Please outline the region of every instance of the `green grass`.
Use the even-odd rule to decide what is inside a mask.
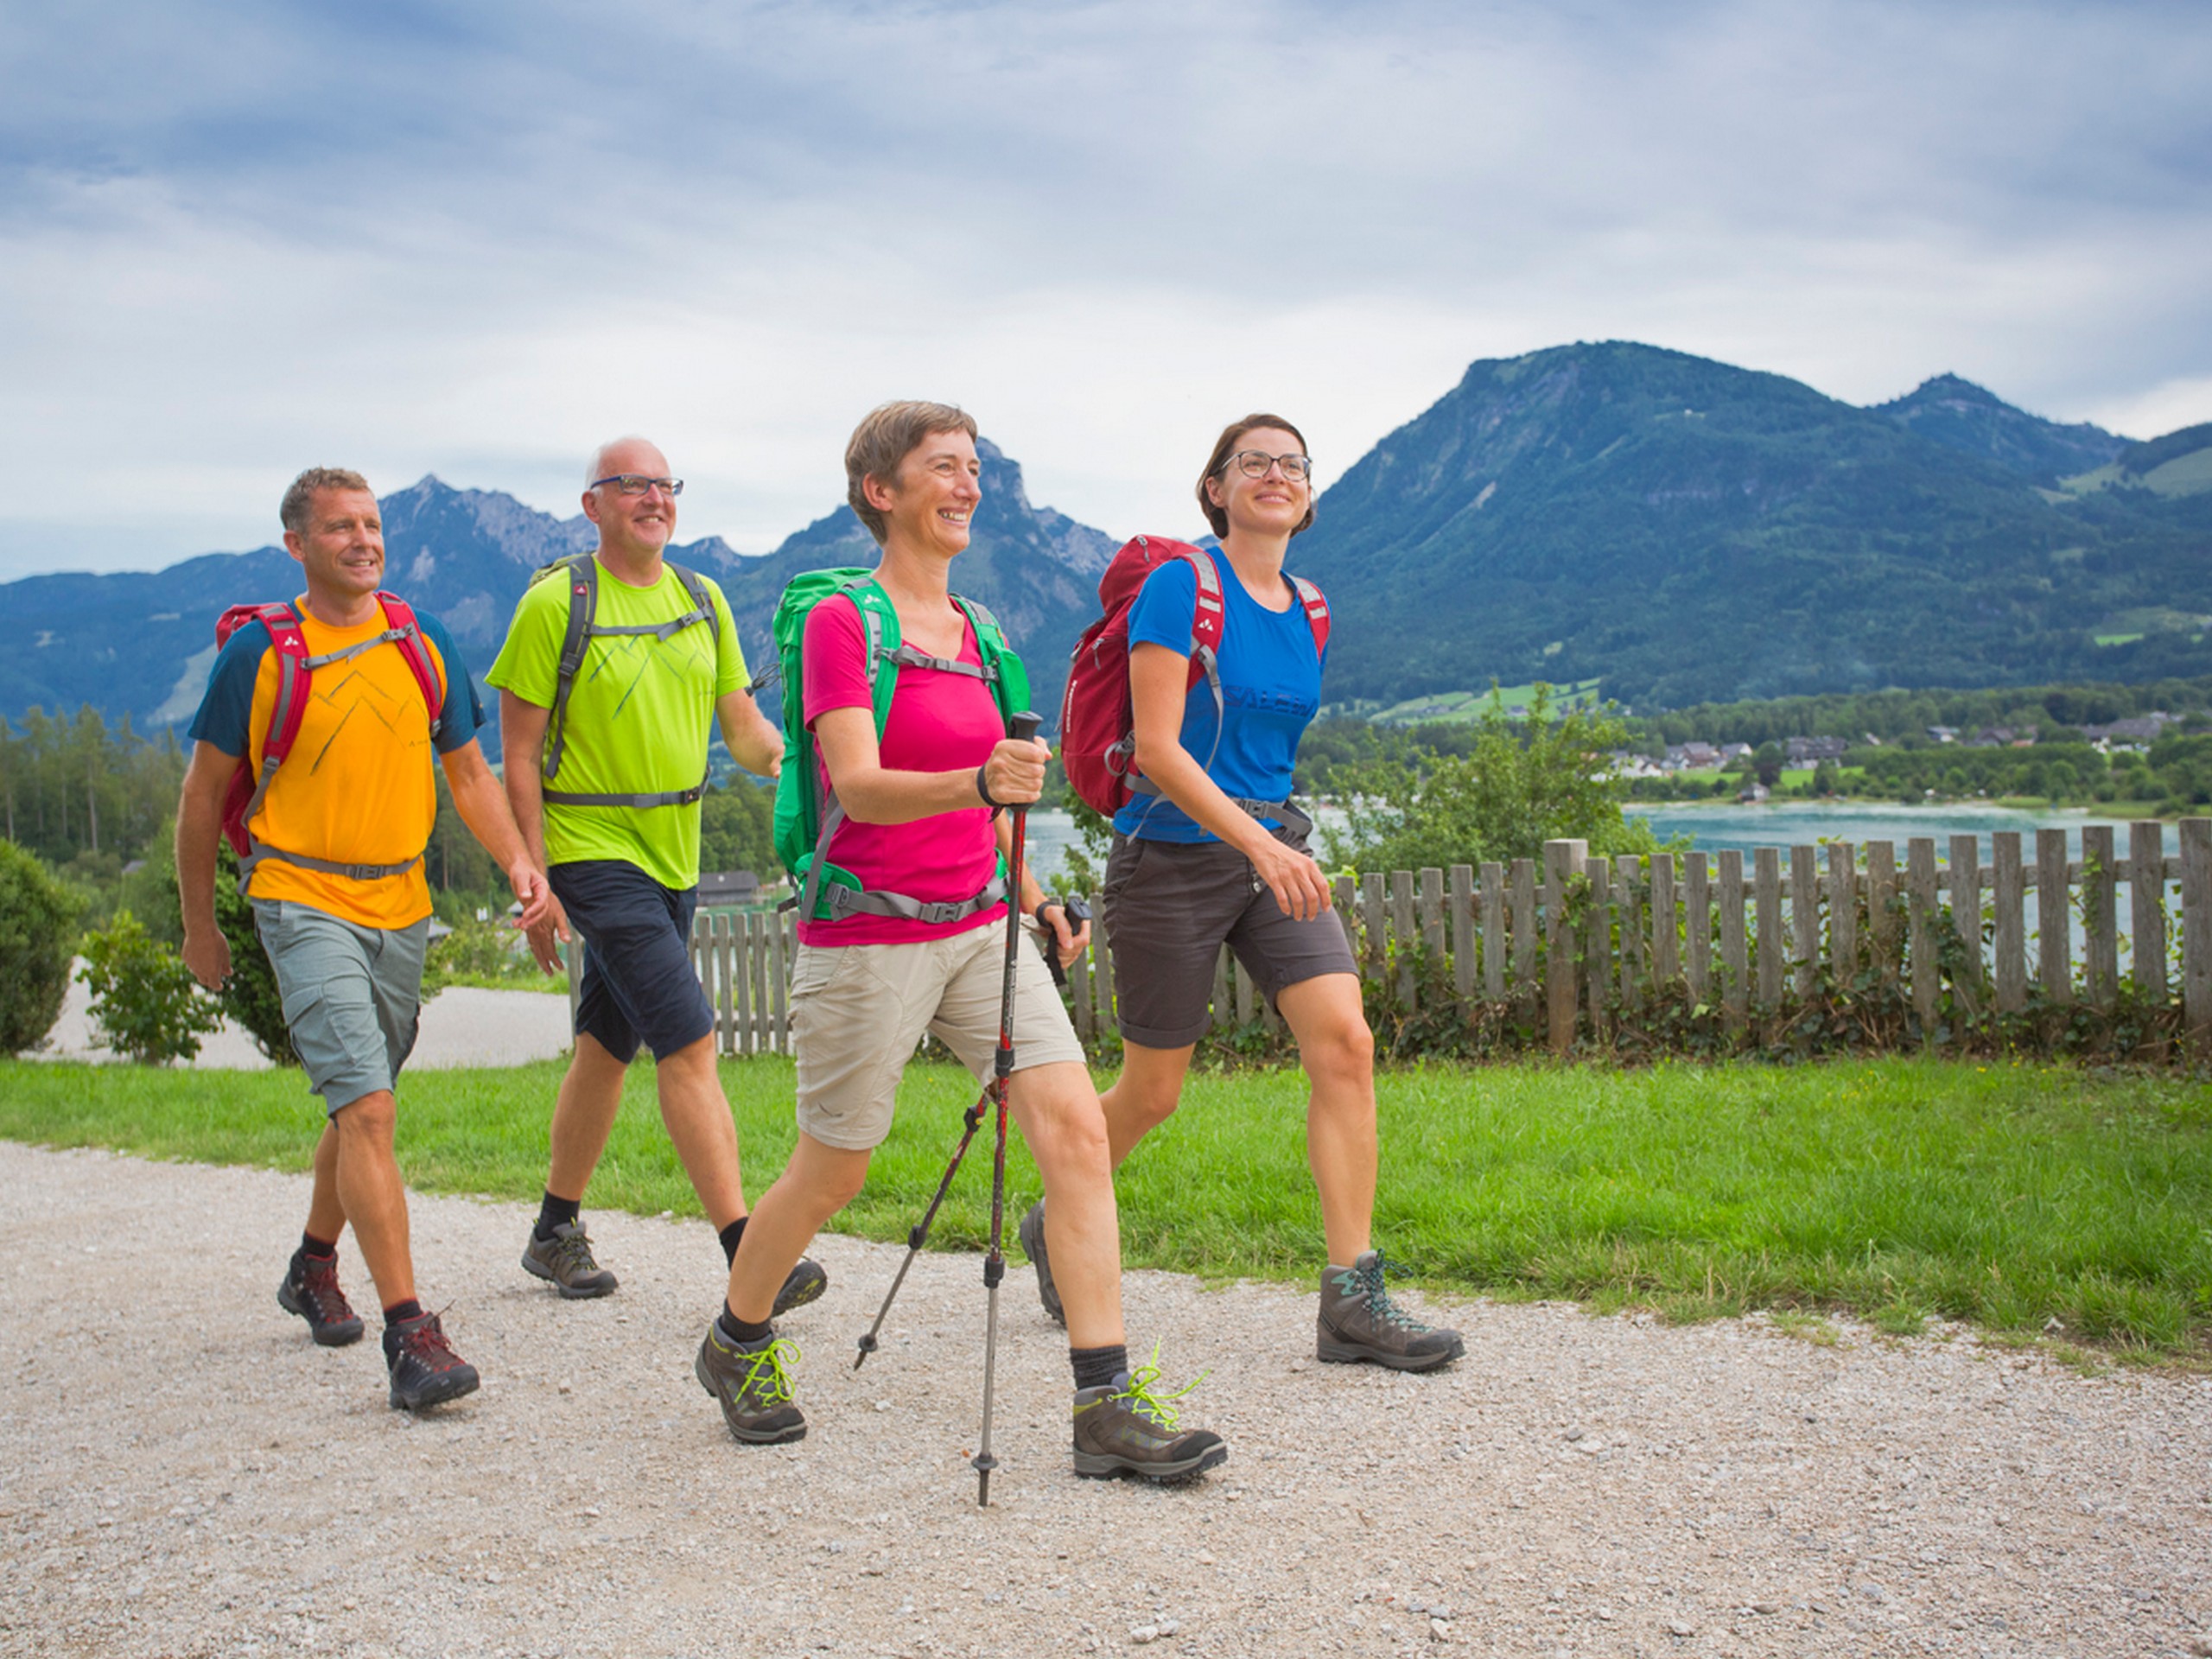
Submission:
[[[1433,1287],[1651,1306],[1678,1320],[1766,1308],[1849,1312],[1899,1334],[1943,1317],[2035,1338],[2055,1317],[2065,1340],[2128,1354],[2203,1358],[2212,1335],[2212,1088],[2167,1077],[2094,1077],[2069,1069],[1883,1059],[1788,1069],[1673,1064],[1638,1071],[1526,1065],[1392,1072],[1379,1085],[1383,1168],[1376,1236]],[[1207,1276],[1304,1277],[1313,1270],[1320,1227],[1303,1147],[1304,1081],[1296,1072],[1194,1076],[1179,1113],[1138,1149],[1119,1179],[1126,1261]],[[97,1145],[149,1156],[302,1169],[321,1116],[296,1073],[226,1074],[0,1063],[0,1137],[58,1146]],[[417,1188],[534,1201],[544,1174],[546,1117],[561,1069],[550,1064],[506,1070],[415,1073],[404,1090],[401,1158]],[[953,1067],[910,1067],[893,1133],[838,1230],[888,1241],[904,1237],[942,1170],[974,1086]],[[590,1199],[594,1206],[696,1215],[698,1207],[657,1121],[649,1067],[638,1068]],[[782,1165],[792,1141],[791,1064],[771,1057],[723,1065],[755,1194]],[[976,1249],[987,1230],[988,1148],[963,1171],[932,1241],[944,1248]],[[1011,1189],[1025,1205],[1039,1185],[1017,1143],[1008,1159]]]

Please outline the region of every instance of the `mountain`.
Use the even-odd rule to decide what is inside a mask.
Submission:
[[[1948,372],[1925,381],[1912,392],[1872,410],[1937,443],[1993,461],[2042,485],[2055,486],[2063,478],[2088,472],[2113,461],[2130,442],[2088,423],[2061,426],[2007,404],[1988,391]]]
[[[1958,435],[1943,404],[1971,402],[1953,381],[1921,403],[1919,419],[1841,404],[1793,380],[1643,345],[1610,341],[1477,362],[1438,404],[1384,438],[1325,494],[1294,563],[1327,590],[1338,614],[1329,696],[1388,702],[1488,683],[1601,679],[1607,694],[1642,705],[1885,686],[1982,686],[2070,676],[2118,680],[2212,671],[2202,607],[2212,581],[2212,497],[2162,497],[2146,489],[2041,489],[1993,447],[2031,459],[2039,423],[1990,415],[1980,451],[1920,431],[1929,422]]]
[[[113,718],[128,712],[143,729],[190,719],[214,657],[213,621],[229,604],[296,594],[297,565],[279,546],[245,553],[205,555],[157,572],[36,576],[0,585],[0,712],[14,714],[35,704],[60,711],[91,702]],[[514,606],[537,568],[596,543],[585,518],[556,518],[498,492],[458,489],[431,477],[382,499],[389,586],[447,626],[479,683],[496,656]],[[1095,601],[1096,580],[1116,543],[1103,532],[1028,503],[1019,466],[987,441],[980,445],[985,493],[975,519],[973,543],[955,568],[957,588],[994,608],[1031,668],[1040,709],[1055,710],[1069,651]],[[767,620],[789,574],[828,564],[874,565],[875,545],[849,509],[842,505],[763,556],[739,556],[717,537],[671,548],[671,556],[715,578],[728,594],[750,665],[762,675],[773,664]]]

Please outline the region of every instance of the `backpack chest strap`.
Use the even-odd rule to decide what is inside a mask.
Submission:
[[[986,664],[976,664],[928,655],[910,645],[903,644],[894,650],[878,652],[883,659],[900,667],[912,667],[963,676],[990,684],[997,683],[999,675],[995,669]]]

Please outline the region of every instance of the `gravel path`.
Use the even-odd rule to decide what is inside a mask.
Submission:
[[[321,1351],[272,1299],[307,1197],[304,1178],[0,1146],[0,1362],[1,1653],[35,1655],[1058,1655],[1148,1648],[1183,1654],[1804,1655],[2212,1654],[2212,1378],[2080,1375],[1960,1336],[1895,1344],[1850,1329],[1825,1346],[1750,1320],[1679,1329],[1556,1305],[1459,1306],[1468,1358],[1427,1379],[1313,1364],[1311,1294],[1144,1273],[1128,1281],[1132,1332],[1162,1338],[1173,1376],[1212,1365],[1192,1409],[1231,1440],[1230,1465],[1185,1490],[1077,1481],[1067,1467],[1065,1351],[1018,1267],[1005,1287],[994,1507],[977,1510],[971,1473],[984,1300],[975,1256],[925,1256],[907,1283],[880,1353],[856,1376],[849,1357],[899,1253],[836,1237],[821,1242],[832,1290],[785,1327],[807,1350],[799,1386],[813,1432],[795,1447],[738,1448],[690,1372],[719,1277],[719,1251],[704,1224],[594,1215],[602,1257],[625,1276],[613,1299],[563,1305],[516,1267],[531,1212],[516,1205],[417,1197],[412,1213],[424,1295],[488,1380],[480,1394],[415,1421],[387,1409],[374,1343]],[[367,1300],[368,1281],[348,1238],[345,1281]]]

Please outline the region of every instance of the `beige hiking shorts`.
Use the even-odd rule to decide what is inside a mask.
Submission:
[[[799,948],[791,988],[791,1020],[797,1062],[797,1119],[799,1128],[828,1147],[868,1151],[880,1144],[890,1130],[898,1083],[925,1032],[938,1038],[982,1084],[991,1077],[1001,1014],[1005,937],[1002,921],[943,938],[899,944]],[[1018,948],[1014,1039],[1016,1072],[1057,1062],[1084,1063],[1084,1055],[1035,942],[1024,937]]]

